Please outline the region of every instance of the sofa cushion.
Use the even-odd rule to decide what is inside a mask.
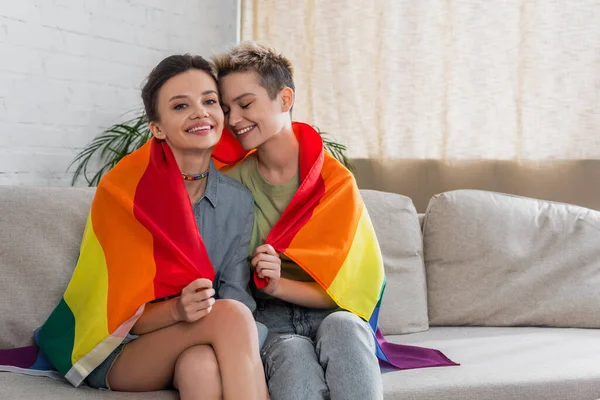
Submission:
[[[382,376],[385,400],[428,400],[433,399],[456,400],[512,400],[519,399],[536,400],[597,399],[600,395],[600,369],[597,364],[600,359],[600,330],[591,329],[540,328],[524,327],[431,327],[428,331],[407,335],[386,337],[389,342],[436,348],[462,365],[458,366],[398,371],[384,370]]]
[[[401,195],[362,189],[361,193],[374,226],[381,249],[387,278],[387,284],[382,303],[380,318],[380,326],[383,334],[396,334],[416,332],[428,329],[427,303],[421,229],[416,210],[410,198]]]
[[[600,328],[600,212],[571,205],[482,191],[461,190],[441,194],[432,198],[427,210],[424,226],[424,242],[430,325],[539,326]]]
[[[75,390],[68,382],[55,380],[44,377],[28,376],[17,374],[4,372],[0,372],[0,399],[25,399],[64,400],[79,400],[83,399],[90,400],[175,400],[180,399],[176,391],[168,390],[149,392],[126,393],[122,392],[105,391],[94,389],[83,385]]]
[[[33,331],[41,325],[59,301],[70,279],[77,260],[84,227],[94,193],[94,189],[82,188],[38,188],[11,186],[0,186],[0,214],[2,222],[0,229],[0,319],[0,349],[31,344]]]

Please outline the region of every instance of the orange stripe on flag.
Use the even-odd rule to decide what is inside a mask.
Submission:
[[[150,154],[150,141],[139,150],[140,154],[135,157],[127,157],[105,176],[97,191],[92,214],[94,232],[104,251],[108,272],[108,298],[107,311],[109,332],[113,332],[122,322],[130,318],[136,311],[135,305],[143,304],[152,299],[154,295],[153,278],[156,272],[151,233],[133,217],[133,203],[137,186],[148,165]],[[130,267],[137,264],[149,266],[145,271]],[[113,173],[117,167],[120,173]],[[127,250],[123,252],[125,245]],[[107,190],[111,191],[110,196]]]
[[[325,182],[326,188],[320,203],[315,208],[311,218],[301,230],[294,237],[285,253],[289,257],[310,273],[316,281],[326,288],[330,286],[344,262],[352,244],[352,238],[346,233],[355,232],[362,211],[359,207],[362,203],[358,191],[353,188],[353,180],[348,178],[342,171],[346,171],[330,154],[326,152],[321,174]],[[315,247],[315,242],[321,243]],[[325,262],[329,265],[321,265]]]

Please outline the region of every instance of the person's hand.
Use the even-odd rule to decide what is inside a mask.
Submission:
[[[204,317],[210,312],[215,301],[213,297],[215,293],[210,280],[202,278],[192,282],[182,290],[181,295],[175,300],[173,313],[176,321],[194,322]]]
[[[281,260],[279,255],[272,246],[267,243],[256,248],[251,264],[253,265],[259,278],[268,278],[268,283],[266,287],[262,289],[265,293],[273,296],[278,287],[281,276]]]

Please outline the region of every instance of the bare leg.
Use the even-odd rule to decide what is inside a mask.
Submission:
[[[190,399],[196,398],[206,400],[219,400],[223,398],[222,385],[218,361],[212,347],[207,345],[198,345],[185,350],[179,357],[176,363],[173,384],[179,390],[181,398]]]
[[[249,309],[241,303],[233,300],[217,300],[214,305],[211,312],[203,318],[193,323],[182,322],[144,335],[125,346],[121,354],[114,363],[108,375],[108,381],[112,389],[122,391],[151,391],[167,388],[173,381],[178,360],[186,350],[199,345],[211,345],[218,361],[222,384],[224,400],[243,399],[267,399],[267,392],[263,369],[259,354],[256,324]],[[203,393],[203,387],[197,386],[192,391],[195,396]],[[182,400],[188,400],[184,393],[180,393]]]

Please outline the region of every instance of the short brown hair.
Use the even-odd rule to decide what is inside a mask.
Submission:
[[[157,108],[159,89],[171,78],[192,69],[204,71],[212,77],[217,83],[214,71],[211,64],[206,60],[200,56],[193,56],[189,54],[172,55],[162,60],[150,73],[141,91],[141,95],[144,105],[145,111],[148,121],[159,121],[158,109]]]
[[[250,41],[246,41],[234,46],[225,53],[213,57],[212,60],[214,64],[217,76],[219,79],[231,73],[253,71],[257,73],[260,85],[264,87],[272,101],[277,95],[284,87],[288,87],[295,91],[295,87],[293,79],[293,68],[291,63],[287,58],[282,55],[277,53],[274,49],[266,45]]]

